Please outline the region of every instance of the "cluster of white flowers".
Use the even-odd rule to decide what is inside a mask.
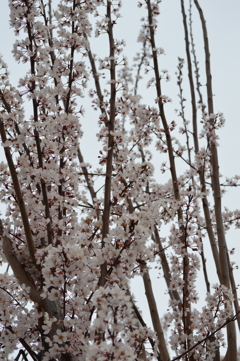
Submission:
[[[217,141],[219,137],[218,136],[216,132],[216,130],[217,130],[223,127],[225,123],[225,119],[222,113],[217,113],[219,114],[212,114],[210,115],[204,114],[203,123],[203,128],[199,135],[200,138],[204,138],[203,137],[207,138],[209,142],[214,144],[218,145]]]

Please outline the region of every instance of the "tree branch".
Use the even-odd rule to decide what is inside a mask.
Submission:
[[[227,247],[223,222],[221,200],[221,191],[219,179],[219,168],[217,146],[216,142],[210,140],[211,159],[212,171],[212,181],[214,200],[215,215],[216,219],[219,250],[219,258],[221,270],[221,281],[226,287],[230,288],[230,280],[228,263],[227,256]],[[203,32],[205,55],[206,74],[207,82],[208,110],[208,114],[213,117],[214,112],[213,103],[212,81],[210,61],[210,55],[208,37],[205,18],[204,17],[203,12],[198,2],[198,0],[194,0],[195,5],[199,13],[200,18]],[[229,323],[227,329],[228,347],[226,356],[224,361],[231,361],[237,358],[236,336],[235,323]],[[214,120],[215,119],[211,118],[210,123],[213,127],[214,123]]]
[[[170,360],[169,354],[166,345],[166,343],[161,323],[156,303],[152,287],[152,285],[149,273],[147,268],[146,265],[141,265],[141,267],[143,271],[143,278],[145,290],[145,292],[148,302],[150,312],[154,330],[156,332],[158,339],[158,345],[160,353],[162,360],[166,361]]]
[[[35,252],[36,252],[34,242],[32,236],[31,230],[25,205],[23,198],[21,189],[16,170],[13,161],[10,148],[9,146],[4,146],[4,150],[7,161],[11,176],[16,196],[24,228],[29,253],[32,260],[36,265]],[[4,120],[0,119],[0,131],[3,144],[7,141],[6,134],[4,126],[3,121]]]
[[[111,206],[110,202],[111,192],[112,170],[113,157],[114,139],[113,133],[114,129],[115,121],[115,113],[116,91],[116,87],[115,83],[116,79],[115,68],[115,53],[114,46],[113,29],[113,25],[111,17],[111,1],[107,1],[107,18],[109,19],[108,24],[108,31],[110,54],[110,79],[111,83],[110,87],[111,89],[110,104],[110,115],[108,125],[108,148],[106,170],[105,186],[104,195],[104,206],[103,215],[102,238],[102,246],[104,246],[104,239],[107,235],[109,231],[110,213]],[[105,284],[107,272],[107,268],[106,263],[101,265],[101,275],[99,281],[99,286],[103,286]]]
[[[227,320],[223,325],[219,327],[214,331],[207,336],[201,340],[199,341],[191,347],[186,351],[180,355],[172,359],[171,361],[175,361],[180,359],[184,356],[186,355],[193,350],[198,346],[204,342],[210,339],[211,338],[219,331],[230,323],[234,322],[237,318],[237,317],[240,313],[240,310],[239,313],[235,314],[232,318]],[[232,361],[234,360],[238,360],[236,359],[232,359]]]
[[[20,286],[24,284],[28,287],[30,287],[30,298],[33,302],[37,302],[39,305],[42,301],[42,297],[41,299],[40,293],[36,288],[34,284],[34,282],[31,277],[24,269],[18,260],[14,252],[10,238],[4,235],[4,231],[2,222],[0,219],[0,231],[3,241],[3,251],[6,258],[8,262],[12,269],[15,276],[19,282]]]

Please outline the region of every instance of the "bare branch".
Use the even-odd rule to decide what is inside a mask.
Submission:
[[[140,265],[143,270],[143,278],[145,289],[146,296],[148,301],[149,308],[154,329],[157,335],[158,339],[158,345],[161,357],[164,361],[166,361],[170,360],[169,354],[166,345],[166,343],[161,323],[153,291],[150,276],[147,267],[144,265]]]

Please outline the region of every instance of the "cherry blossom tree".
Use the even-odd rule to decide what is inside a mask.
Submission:
[[[6,213],[0,223],[1,242],[0,253],[4,270],[0,277],[0,359],[45,361],[170,360],[220,360],[220,353],[225,352],[224,361],[237,361],[236,327],[240,328],[240,312],[230,250],[227,244],[227,231],[232,224],[240,226],[240,211],[223,210],[222,193],[226,186],[237,186],[240,179],[236,176],[221,183],[218,158],[218,129],[224,125],[224,115],[214,112],[209,42],[205,18],[198,0],[190,1],[189,13],[185,8],[187,2],[180,0],[186,49],[186,60],[179,58],[176,78],[179,94],[177,118],[182,120],[179,136],[177,122],[168,119],[166,108],[171,99],[161,91],[169,77],[168,70],[161,71],[161,56],[164,52],[157,36],[157,24],[161,21],[159,0],[136,2],[136,11],[144,9],[145,16],[140,25],[138,41],[141,49],[131,65],[127,60],[124,41],[116,38],[115,32],[121,12],[121,1],[98,0],[9,0],[11,26],[18,37],[13,47],[15,61],[27,65],[27,71],[19,80],[17,89],[10,83],[8,66],[1,57],[0,94],[1,107],[0,129],[5,161],[1,163],[1,200],[6,206]],[[164,312],[160,311],[150,271],[156,265],[160,265],[165,281],[169,306]],[[193,7],[199,16],[203,34],[205,63],[200,68],[195,50],[192,16]],[[148,321],[130,285],[140,275],[143,283],[152,323]],[[84,113],[90,107],[98,130],[96,134],[92,131],[88,149],[82,148]],[[206,242],[210,245],[213,260],[212,267],[219,282],[212,285],[204,253]],[[103,42],[104,56],[94,54],[91,40],[94,35]],[[184,93],[184,67],[187,67],[190,93],[187,102]],[[146,104],[145,97],[147,90],[141,91],[144,80],[153,95],[151,104]],[[84,152],[97,153],[94,165],[84,162]],[[153,167],[161,165],[161,172],[168,175],[169,181],[163,183]],[[205,71],[207,87],[203,92],[200,82],[200,73]],[[205,293],[205,304],[199,307],[199,292]],[[199,274],[203,275],[204,285],[197,283]]]

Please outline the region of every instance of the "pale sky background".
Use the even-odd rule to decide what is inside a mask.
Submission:
[[[215,112],[222,111],[226,119],[225,127],[219,132],[220,138],[219,158],[220,166],[220,172],[225,176],[229,177],[240,173],[240,118],[239,114],[240,98],[240,25],[239,17],[240,13],[240,0],[198,0],[203,9],[207,25],[210,45],[213,85]],[[156,40],[158,47],[164,48],[166,54],[160,57],[160,69],[168,69],[171,77],[171,81],[162,85],[163,93],[173,99],[173,103],[166,106],[167,117],[171,120],[175,119],[179,125],[180,119],[175,114],[174,109],[179,107],[177,96],[178,92],[175,73],[177,69],[177,57],[185,57],[185,50],[182,17],[180,9],[180,0],[164,0],[160,6],[161,15],[158,22],[158,30]],[[123,0],[123,18],[119,20],[118,24],[114,30],[117,39],[126,39],[126,54],[130,64],[136,52],[140,50],[140,44],[136,42],[139,31],[139,19],[146,14],[145,9],[136,8],[137,0]],[[8,0],[0,0],[0,52],[3,56],[4,60],[8,63],[11,74],[10,80],[17,86],[19,76],[23,75],[22,71],[23,67],[13,60],[11,52],[15,37],[13,31],[9,29],[8,16]],[[98,154],[93,146],[89,152],[89,139],[97,122],[98,113],[94,114],[86,112],[84,128],[87,136],[81,141],[83,153],[86,161],[95,162]],[[202,84],[205,85],[204,74],[204,58],[202,36],[198,15],[194,10],[193,19],[194,23],[195,41],[198,58],[201,64]],[[222,203],[231,209],[240,208],[240,188],[229,189]],[[236,252],[234,259],[239,265],[240,255],[240,232],[233,229],[227,234],[228,248],[236,247]],[[166,310],[166,302],[163,294],[166,288],[164,282],[155,279],[156,291],[156,298],[161,303],[160,308]],[[107,40],[103,37],[92,39],[93,52],[102,55],[105,49],[102,42]],[[144,98],[142,102],[152,104],[156,95],[152,91],[145,90],[141,91]],[[189,100],[186,66],[185,67],[185,85],[186,96]],[[141,300],[141,308],[145,310],[144,291]],[[240,271],[235,274],[237,284],[240,284]],[[139,289],[142,292],[140,282],[134,291],[137,295]],[[157,170],[162,162],[160,159],[159,164],[154,164]],[[211,251],[207,250],[207,257],[211,258]],[[188,14],[188,1],[186,1],[186,11]],[[215,276],[210,281],[215,282]]]

